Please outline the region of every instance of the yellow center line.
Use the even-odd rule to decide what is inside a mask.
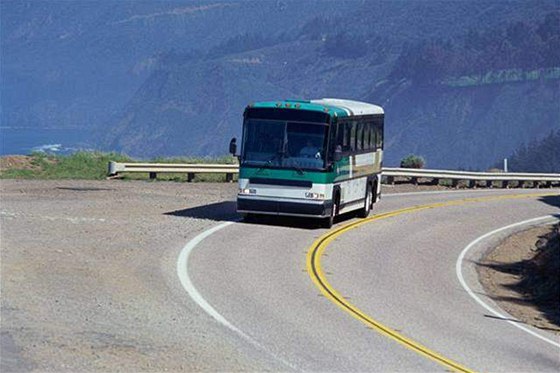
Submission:
[[[547,196],[557,196],[559,193],[533,193],[529,194],[522,194],[469,198],[422,205],[401,209],[377,215],[364,219],[346,224],[324,234],[314,242],[307,253],[306,266],[307,271],[314,283],[325,297],[354,317],[361,321],[381,334],[390,338],[410,349],[432,360],[453,371],[462,372],[473,372],[455,361],[449,359],[410,339],[377,321],[346,300],[328,281],[321,267],[321,258],[329,244],[337,237],[350,230],[368,223],[404,214],[435,208],[463,205],[469,203],[481,202],[506,199],[512,199],[531,198]]]

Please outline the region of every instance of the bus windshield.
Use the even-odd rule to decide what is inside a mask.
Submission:
[[[325,167],[325,155],[327,126],[323,124],[307,123],[275,120],[247,119],[245,123],[243,144],[242,165],[268,166],[276,168],[321,169]]]

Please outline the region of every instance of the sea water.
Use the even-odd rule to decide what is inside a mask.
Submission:
[[[64,154],[68,154],[80,150],[91,150],[96,142],[92,136],[94,131],[75,128],[67,129],[43,129],[23,127],[0,127],[0,155],[26,155],[36,151],[41,152]]]

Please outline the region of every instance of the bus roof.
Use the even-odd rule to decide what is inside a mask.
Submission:
[[[367,103],[352,100],[329,98],[322,98],[324,99],[306,100],[291,100],[273,101],[255,102],[248,106],[251,108],[281,108],[301,110],[316,111],[322,112],[334,116],[343,117],[359,115],[368,115],[383,114],[384,112],[382,107]]]

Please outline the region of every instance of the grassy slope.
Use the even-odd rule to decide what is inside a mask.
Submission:
[[[108,161],[127,162],[134,162],[135,160],[125,155],[114,153],[88,152],[78,152],[71,155],[49,155],[42,153],[35,153],[25,157],[17,157],[21,160],[15,165],[10,165],[5,161],[0,161],[0,179],[82,179],[99,180],[107,178]],[[167,163],[234,163],[235,159],[228,156],[214,158],[195,158],[191,157],[161,158],[152,159],[148,162]],[[218,181],[224,179],[224,175],[196,175],[195,181]],[[167,180],[182,181],[187,177],[183,174],[160,174],[158,180]],[[148,174],[126,174],[124,179],[148,179]]]

